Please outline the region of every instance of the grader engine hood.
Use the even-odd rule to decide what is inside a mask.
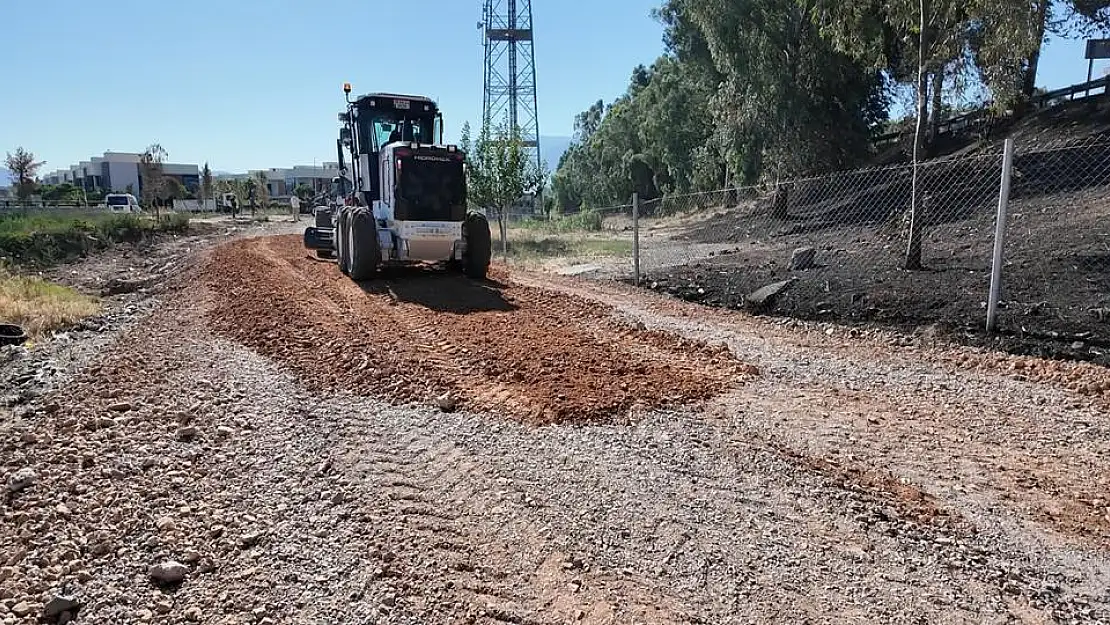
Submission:
[[[415,149],[396,150],[394,154],[396,177],[394,219],[403,222],[462,222],[466,213],[466,184],[462,153],[437,146],[422,146]]]

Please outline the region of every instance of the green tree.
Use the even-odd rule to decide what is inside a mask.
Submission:
[[[301,200],[305,202],[311,201],[315,195],[312,187],[303,182],[297,184],[292,193],[297,196]]]
[[[236,196],[240,199],[240,203],[245,199],[249,203],[252,219],[256,214],[256,209],[258,194],[258,179],[253,176],[249,176],[245,179],[236,181],[237,185],[237,189]]]
[[[895,0],[877,4],[869,0],[796,0],[836,49],[873,68],[886,70],[902,81],[909,77],[907,59],[912,57],[916,107],[913,149],[912,185],[905,265],[906,269],[920,269],[922,265],[921,195],[919,187],[918,162],[929,154],[930,138],[935,138],[943,103],[942,90],[946,72],[967,70],[969,58],[975,70],[1000,103],[1012,102],[1018,93],[1022,59],[1028,57],[1037,46],[1036,16],[1031,14],[1026,3],[1011,0]],[[931,116],[931,128],[925,128]]]
[[[255,183],[256,196],[259,204],[263,210],[268,209],[270,202],[269,183],[269,179],[265,171],[256,171],[253,176]]]
[[[160,198],[165,192],[165,178],[163,165],[168,157],[166,150],[159,143],[153,143],[141,154],[139,163],[140,185],[143,203],[154,207],[155,215],[158,216]]]
[[[869,155],[869,134],[886,117],[886,85],[881,73],[838,51],[822,36],[805,7],[792,0],[668,0],[659,12],[676,56],[711,79],[719,79],[710,102],[712,120],[726,154],[731,177],[750,183],[764,176],[774,178],[839,169],[859,163]]]
[[[200,191],[200,199],[203,206],[209,200],[213,200],[215,191],[212,172],[207,161],[205,162],[201,172]]]
[[[634,67],[625,93],[607,106],[600,100],[575,117],[575,138],[552,177],[552,189],[560,211],[627,202],[633,192],[646,199],[675,194],[844,168],[864,161],[870,154],[870,137],[886,119],[889,87],[882,73],[835,49],[794,0],[667,0],[655,15],[664,24],[667,53],[649,67]]]
[[[40,185],[39,192],[43,200],[47,202],[66,204],[77,204],[82,202],[83,198],[82,189],[68,182],[57,185]]]
[[[167,175],[163,180],[161,187],[161,191],[159,195],[159,199],[165,202],[172,202],[174,200],[186,199],[188,192],[183,183],[178,179]]]
[[[21,201],[27,201],[36,190],[38,171],[46,161],[35,161],[35,155],[21,146],[16,148],[14,154],[10,152],[6,153],[5,165],[13,177],[17,198]]]
[[[509,209],[528,194],[537,192],[542,189],[545,178],[544,170],[527,154],[519,128],[510,129],[502,125],[494,129],[484,125],[476,140],[471,141],[469,124],[465,124],[460,144],[466,153],[467,193],[469,202],[474,206],[493,212],[497,218],[503,255],[507,253],[507,228],[506,219]]]

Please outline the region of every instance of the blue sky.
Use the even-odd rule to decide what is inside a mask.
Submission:
[[[0,152],[22,145],[47,161],[46,172],[106,151],[138,151],[155,140],[164,146],[173,162],[210,162],[215,170],[240,170],[335,160],[336,115],[343,107],[342,83],[350,80],[356,93],[388,91],[429,95],[438,100],[445,116],[448,140],[455,137],[463,122],[479,120],[482,98],[483,53],[476,25],[481,15],[481,0],[415,0],[391,3],[381,0],[195,0],[187,3],[143,0],[4,2],[0,55],[25,67],[14,80],[15,65],[10,63],[0,104]],[[611,99],[622,93],[636,63],[650,63],[662,50],[661,26],[649,16],[657,0],[534,0],[540,129],[543,135],[570,135],[574,115],[599,97]]]
[[[357,93],[378,90],[428,94],[438,100],[446,116],[448,139],[455,139],[462,122],[478,120],[481,105],[482,53],[477,25],[481,0],[429,0],[402,2],[375,0],[196,0],[187,3],[140,0],[5,2],[0,57],[10,60],[0,107],[0,152],[22,145],[46,161],[46,172],[107,151],[138,151],[153,141],[161,142],[174,162],[210,162],[214,169],[233,171],[335,160],[336,113],[342,109],[341,83],[351,81]],[[624,91],[633,66],[650,62],[662,51],[661,26],[649,16],[659,0],[534,0],[541,135],[570,135],[574,115],[599,97],[610,100]],[[1082,81],[1086,73],[1082,42],[1049,42],[1038,83],[1051,88]]]

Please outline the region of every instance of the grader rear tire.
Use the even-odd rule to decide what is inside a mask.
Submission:
[[[373,277],[380,262],[380,243],[378,238],[377,225],[372,212],[363,208],[355,210],[351,217],[349,228],[351,234],[349,239],[351,243],[349,251],[350,265],[350,277],[356,281],[364,281]]]
[[[485,216],[479,213],[472,213],[467,216],[463,224],[463,230],[466,243],[466,251],[462,260],[463,273],[469,278],[481,280],[486,278],[492,255],[492,237],[488,221]]]

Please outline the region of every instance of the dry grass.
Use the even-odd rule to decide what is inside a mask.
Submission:
[[[71,326],[80,320],[99,313],[102,307],[96,299],[79,293],[71,289],[34,277],[14,275],[0,266],[0,323],[12,323],[21,325],[30,337],[40,338],[52,332]]]

